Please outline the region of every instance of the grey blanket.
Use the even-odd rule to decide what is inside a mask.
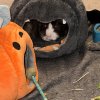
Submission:
[[[91,98],[95,97],[100,95],[100,90],[98,87],[98,86],[100,83],[100,43],[96,43],[96,44],[88,42],[87,44],[87,48],[82,51],[83,50],[77,50],[72,54],[68,56],[65,56],[67,55],[58,58],[52,59],[43,59],[37,58],[37,62],[39,71],[39,83],[40,83],[48,98],[48,100],[91,100]],[[37,90],[28,95],[24,98],[21,100],[42,100],[42,99]]]

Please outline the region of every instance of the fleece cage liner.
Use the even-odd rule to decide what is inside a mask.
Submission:
[[[61,45],[59,49],[51,51],[51,52],[39,51],[35,51],[37,57],[50,58],[57,57],[65,54],[69,54],[73,52],[76,49],[84,45],[85,41],[87,37],[88,30],[87,24],[87,20],[85,8],[81,0],[15,0],[12,5],[10,10],[11,12],[11,20],[16,23],[23,27],[24,24],[26,20],[30,19],[30,20],[34,19],[41,22],[46,23],[53,21],[57,19],[65,19],[68,24],[69,28],[68,35],[67,35],[63,44],[64,45]]]

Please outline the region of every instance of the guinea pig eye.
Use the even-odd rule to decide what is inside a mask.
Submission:
[[[57,24],[56,26],[55,24],[54,28],[58,28]]]
[[[47,25],[45,23],[44,28],[47,28]]]

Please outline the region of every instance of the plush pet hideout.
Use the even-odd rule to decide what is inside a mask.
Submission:
[[[53,49],[48,52],[45,49],[41,51],[42,50],[34,50],[37,52],[35,52],[37,57],[46,58],[52,58],[60,56],[67,54],[67,55],[73,52],[77,49],[82,47],[83,46],[84,46],[86,40],[88,35],[88,30],[86,12],[85,8],[81,0],[34,0],[14,0],[14,1],[10,9],[11,15],[11,21],[15,22],[16,23],[22,27],[23,27],[24,23],[28,20],[36,20],[43,23],[47,23],[51,23],[54,24],[52,22],[57,20],[59,19],[64,20],[63,24],[65,24],[65,22],[68,26],[68,31],[64,32],[64,33],[62,32],[61,31],[60,34],[66,34],[65,36],[64,43],[60,44],[60,46],[55,48],[57,48],[58,49]],[[48,43],[50,46],[50,40],[54,40],[58,39],[58,35],[56,35],[54,39],[53,37],[52,39],[51,34],[54,35],[53,33],[58,33],[59,32],[53,29],[53,25],[49,24],[49,27],[47,32],[44,32],[47,34],[44,36],[42,36],[42,39],[46,41],[45,43]],[[49,33],[50,37],[48,39],[48,35]],[[39,41],[37,42],[41,44],[41,41]],[[45,47],[45,45],[42,46]],[[51,32],[49,31],[52,30]]]
[[[35,79],[38,80],[38,72],[36,64],[35,53],[34,55],[33,45],[31,40],[27,33],[20,27],[16,24],[12,22],[9,23],[9,24],[5,26],[0,29],[0,100],[15,100],[19,99],[23,97],[30,92],[35,88],[35,85],[31,82],[31,78],[33,75],[37,78]]]

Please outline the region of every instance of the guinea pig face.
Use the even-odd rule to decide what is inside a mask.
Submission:
[[[66,21],[64,20],[59,19],[54,21],[53,21],[49,23],[39,23],[39,33],[43,40],[47,41],[56,40],[61,36],[63,36],[65,34],[66,28],[68,31],[68,28],[66,24]]]
[[[56,40],[59,36],[54,30],[54,28],[52,24],[53,23],[49,23],[45,24],[41,23],[39,27],[39,33],[43,40],[48,41],[52,40]]]

